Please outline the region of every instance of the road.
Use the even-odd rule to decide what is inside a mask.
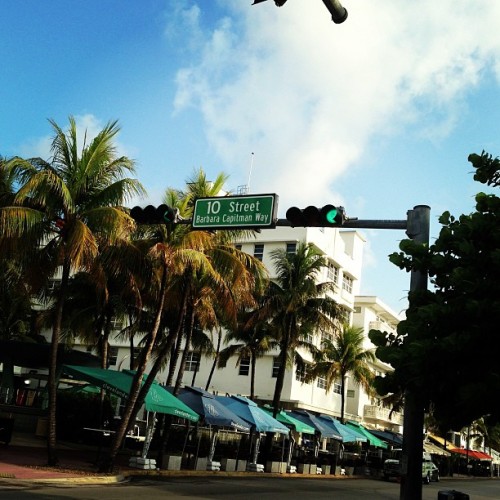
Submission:
[[[4,481],[0,482],[0,499],[5,500],[100,500],[132,500],[143,499],[152,500],[179,499],[204,500],[208,499],[275,500],[283,499],[346,500],[399,500],[399,484],[367,479],[340,480],[336,479],[318,479],[267,477],[232,478],[224,477],[209,477],[201,478],[187,477],[156,480],[144,480],[118,484],[95,486],[73,486],[69,484],[56,486],[34,485],[22,486]],[[446,480],[423,487],[423,500],[437,500],[439,491],[453,489],[469,494],[472,500],[498,500],[500,496],[500,479],[472,479],[464,480]]]

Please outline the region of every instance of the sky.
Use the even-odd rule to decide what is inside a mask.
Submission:
[[[288,206],[343,205],[349,218],[405,220],[407,211],[418,205],[431,206],[431,243],[439,234],[438,216],[447,210],[456,215],[474,211],[474,195],[486,187],[474,181],[468,154],[486,151],[495,157],[500,155],[500,2],[496,0],[421,0],[412,3],[399,0],[341,0],[349,15],[345,23],[335,25],[321,0],[289,0],[280,9],[270,0],[251,6],[252,0],[91,0],[83,2],[24,0],[20,2],[0,1],[0,156],[50,157],[51,119],[65,129],[70,115],[76,118],[80,131],[92,136],[111,120],[118,120],[121,130],[117,138],[117,149],[136,161],[136,176],[149,192],[146,200],[130,200],[130,204],[161,203],[166,187],[183,188],[201,167],[210,179],[221,173],[228,175],[227,188],[234,192],[246,184],[250,193],[276,193],[279,197],[278,215],[283,219]],[[387,260],[406,236],[402,230],[361,230],[366,240],[361,287],[362,295],[376,295],[398,314],[405,309],[410,277]]]

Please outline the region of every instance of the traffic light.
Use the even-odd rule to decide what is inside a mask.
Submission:
[[[339,0],[323,0],[323,2],[330,13],[332,17],[332,21],[336,24],[340,24],[344,22],[348,17],[348,13],[346,9],[342,6]]]
[[[304,209],[293,207],[289,208],[286,213],[286,219],[290,222],[292,227],[335,227],[342,226],[346,218],[344,207],[336,207],[332,205],[326,205],[321,208],[313,206],[309,206]]]
[[[164,204],[157,206],[149,205],[144,208],[137,206],[133,207],[130,212],[130,216],[135,220],[137,224],[142,225],[165,224],[175,224],[178,220],[178,210]]]
[[[343,7],[339,0],[323,0],[324,4],[330,13],[332,17],[332,21],[336,24],[340,24],[344,22],[347,18],[348,14],[347,10]],[[276,6],[281,7],[285,4],[287,0],[274,0]],[[267,1],[268,0],[254,0],[253,5]]]

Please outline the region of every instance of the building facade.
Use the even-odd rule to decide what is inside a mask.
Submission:
[[[250,239],[240,241],[236,244],[241,250],[261,260],[268,270],[272,280],[274,273],[271,253],[278,248],[294,253],[299,242],[312,243],[326,258],[328,263],[318,281],[331,281],[336,284],[332,297],[342,307],[342,320],[352,325],[362,327],[367,335],[370,328],[384,327],[392,330],[397,327],[398,317],[376,297],[359,296],[363,256],[364,238],[358,231],[329,228],[304,228],[278,227],[272,230],[263,230]],[[212,376],[210,386],[206,386],[214,362],[212,357],[200,357],[198,352],[191,351],[188,356],[183,378],[183,385],[195,385],[219,394],[250,395],[251,369],[249,360],[243,360],[237,365],[236,357],[229,360],[225,368],[217,368]],[[340,380],[327,393],[325,380],[320,378],[306,383],[303,375],[295,366],[286,371],[281,401],[283,407],[288,409],[299,408],[339,416],[341,412]],[[383,407],[382,401],[370,397],[348,377],[345,411],[345,418],[364,422],[376,427],[400,430],[399,415],[389,415],[390,409]],[[256,398],[262,402],[270,402],[273,397],[278,367],[278,351],[272,351],[257,360],[255,387]],[[130,348],[128,342],[111,334],[109,368],[118,370],[130,368]],[[378,361],[372,368],[377,373],[383,373],[391,368]],[[308,340],[321,347],[322,338],[319,332]],[[117,332],[124,326],[117,319],[113,325]],[[159,373],[158,378],[160,383],[165,381],[167,373]],[[365,348],[370,349],[374,347],[366,336]],[[223,340],[222,349],[226,345]],[[303,353],[305,359],[308,353]]]

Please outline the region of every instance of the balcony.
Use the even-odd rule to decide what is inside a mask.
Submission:
[[[369,329],[382,330],[384,330],[384,327],[387,328],[384,322],[380,321],[370,321],[369,324]]]
[[[398,412],[392,412],[392,415],[390,417],[391,410],[388,408],[372,405],[364,405],[364,412],[363,416],[365,420],[379,421],[379,423],[390,423],[398,425],[403,425],[403,414]]]

